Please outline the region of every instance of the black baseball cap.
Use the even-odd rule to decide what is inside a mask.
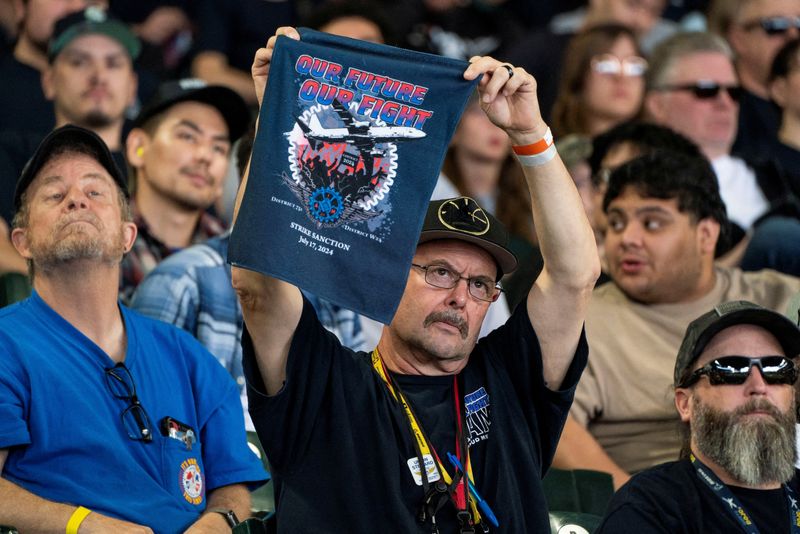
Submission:
[[[140,127],[151,118],[178,103],[188,101],[197,101],[211,106],[217,109],[223,117],[227,125],[231,142],[235,141],[245,133],[251,120],[250,112],[244,100],[234,91],[226,87],[217,85],[209,85],[203,80],[191,78],[162,83],[155,94],[143,107],[134,122],[133,127]]]
[[[58,20],[55,24],[53,33],[48,48],[48,58],[50,62],[71,42],[76,38],[88,34],[101,34],[109,37],[120,43],[134,61],[141,51],[141,43],[129,27],[100,6],[90,6],[84,10],[70,14]]]
[[[26,164],[17,182],[14,197],[14,203],[15,213],[20,208],[22,195],[33,181],[39,172],[56,153],[62,153],[62,149],[68,149],[72,147],[83,147],[75,152],[86,153],[87,147],[91,155],[103,166],[120,188],[126,198],[129,198],[127,180],[116,164],[107,146],[101,138],[92,131],[73,125],[65,125],[49,133],[39,145],[31,158]]]
[[[515,270],[518,264],[517,258],[508,248],[508,233],[503,224],[492,215],[481,208],[475,200],[469,197],[459,197],[447,199],[431,201],[426,214],[419,240],[419,244],[438,239],[456,239],[468,242],[484,249],[493,257],[498,266],[498,278]]]
[[[786,356],[791,358],[800,354],[800,328],[784,315],[747,301],[740,300],[720,304],[690,323],[678,353],[674,373],[674,384],[676,388],[687,379],[693,365],[713,337],[721,331],[732,326],[743,324],[756,325],[770,332],[780,343]]]

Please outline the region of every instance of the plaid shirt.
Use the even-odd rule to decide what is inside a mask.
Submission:
[[[138,211],[134,203],[132,207],[134,212],[134,221],[138,229],[138,235],[131,250],[124,257],[121,265],[120,296],[123,302],[129,303],[136,288],[151,271],[163,260],[180,249],[169,248],[151,233],[148,224]],[[225,230],[224,224],[209,213],[203,211],[191,240],[192,245],[201,243],[212,237],[222,234]]]
[[[133,295],[131,307],[143,314],[175,325],[192,334],[209,350],[230,373],[237,382],[243,395],[245,383],[242,368],[242,357],[241,338],[243,330],[242,312],[231,284],[231,270],[226,261],[230,233],[226,233],[203,244],[192,246],[174,255],[157,266],[145,279]],[[321,323],[338,337],[342,344],[355,350],[365,350],[359,315],[304,292],[316,311]]]

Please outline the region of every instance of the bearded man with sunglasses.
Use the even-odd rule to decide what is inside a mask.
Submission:
[[[800,532],[799,487],[795,466],[795,383],[798,377],[797,357],[800,352],[800,329],[785,316],[745,301],[734,301],[718,305],[692,322],[687,329],[674,368],[674,402],[683,425],[684,440],[681,460],[652,467],[635,476],[614,496],[598,533],[645,532],[676,534],[694,532]]]
[[[591,356],[578,388],[554,463],[558,468],[603,470],[612,473],[619,487],[631,474],[678,457],[680,447],[677,420],[669,387],[672,380],[673,360],[689,323],[706,310],[722,302],[745,299],[774,310],[783,310],[800,287],[800,279],[768,270],[749,272],[714,265],[717,241],[726,234],[727,218],[713,171],[705,158],[656,150],[623,164],[610,174],[603,205],[608,220],[604,244],[609,274],[613,281],[594,290],[587,314],[587,332]]]

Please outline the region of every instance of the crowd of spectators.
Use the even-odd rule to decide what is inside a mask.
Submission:
[[[142,313],[180,327],[199,339],[235,380],[250,431],[242,355],[242,310],[231,287],[231,271],[226,261],[233,196],[250,154],[258,102],[250,71],[254,53],[279,26],[305,26],[339,35],[462,59],[490,55],[527,70],[535,77],[542,116],[552,128],[557,148],[577,186],[594,233],[603,272],[588,305],[585,329],[590,355],[552,465],[566,469],[592,469],[611,473],[618,489],[636,473],[678,457],[681,442],[671,386],[674,361],[690,321],[729,300],[745,300],[782,313],[800,285],[800,0],[576,0],[564,1],[516,0],[185,0],[124,2],[112,0],[0,0],[0,258],[0,275],[29,272],[32,264],[13,243],[17,182],[38,145],[55,129],[71,124],[93,131],[105,144],[128,184],[132,219],[138,229],[120,268],[119,298]],[[467,104],[444,161],[434,197],[470,196],[505,224],[521,268],[503,280],[505,290],[488,314],[482,335],[507,321],[544,268],[526,183],[506,132],[490,123],[475,96]],[[352,350],[372,350],[381,334],[382,325],[306,293],[326,329]]]

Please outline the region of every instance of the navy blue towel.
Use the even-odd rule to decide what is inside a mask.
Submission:
[[[247,190],[230,240],[229,262],[290,282],[321,297],[385,323],[391,321],[404,289],[423,219],[447,146],[469,95],[477,83],[463,80],[466,62],[300,29],[301,41],[279,37],[275,48],[254,146]]]

